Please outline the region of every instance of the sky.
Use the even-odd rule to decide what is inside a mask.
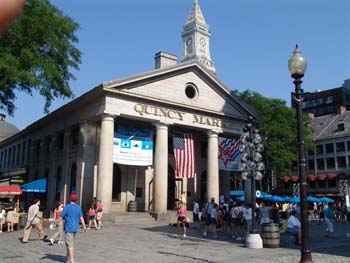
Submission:
[[[233,90],[243,91],[247,89],[257,92],[266,97],[282,99],[290,106],[290,94],[295,88],[288,69],[288,61],[297,43],[308,64],[302,86],[305,92],[330,89],[342,86],[344,80],[350,78],[350,0],[199,0],[201,9],[211,32],[210,49],[211,57],[215,64],[217,75],[220,80]],[[77,79],[70,82],[74,95],[78,97],[101,83],[149,71],[154,69],[154,54],[160,51],[168,52],[182,59],[182,30],[195,0],[53,0],[50,2],[81,25],[76,34],[80,40],[77,46],[83,53],[79,71],[72,71]],[[37,92],[31,96],[19,93],[15,102],[17,108],[13,117],[7,116],[7,121],[22,129],[44,116],[44,100]],[[50,108],[51,112],[70,101],[57,99]]]

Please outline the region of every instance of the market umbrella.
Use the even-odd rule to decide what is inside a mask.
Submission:
[[[308,196],[307,199],[308,202],[320,202],[318,198],[312,196]]]
[[[334,200],[330,198],[326,197],[322,197],[318,199],[320,203],[321,202],[334,203]]]
[[[47,181],[44,177],[44,179],[40,179],[35,181],[30,182],[26,184],[21,185],[21,188],[23,192],[30,192],[45,193],[46,191],[46,187]]]

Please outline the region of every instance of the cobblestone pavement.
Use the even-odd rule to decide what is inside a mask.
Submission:
[[[174,238],[175,228],[164,223],[147,220],[137,222],[132,220],[118,224],[106,223],[102,230],[90,230],[86,233],[80,232],[77,237],[75,253],[76,259],[79,263],[92,262],[174,262],[232,262],[257,263],[273,262],[294,263],[300,261],[300,248],[292,244],[276,249],[250,249],[241,247],[239,241],[233,241],[229,235],[220,233],[218,239],[202,238],[201,233],[198,229],[190,228],[186,239],[180,238]],[[15,232],[0,234],[0,263],[19,262],[17,263],[40,262],[65,262],[65,246],[56,244],[52,246],[47,242],[39,241],[36,233],[32,232],[30,243],[24,244],[19,242],[24,230]],[[350,239],[346,237],[350,229],[350,224],[335,224],[337,239],[327,239],[322,236],[326,225],[319,225],[313,220],[310,225],[312,258],[315,263],[350,263]],[[46,234],[53,234],[47,228]]]

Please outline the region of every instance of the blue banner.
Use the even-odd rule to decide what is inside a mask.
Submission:
[[[144,166],[152,165],[153,161],[153,132],[151,127],[138,127],[131,125],[122,123],[118,123],[115,127],[113,147],[113,162],[116,163],[129,165]]]

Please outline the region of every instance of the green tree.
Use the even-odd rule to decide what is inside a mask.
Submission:
[[[264,97],[258,93],[247,90],[238,95],[259,113],[263,121],[259,125],[259,134],[262,135],[265,148],[265,157],[269,165],[274,167],[277,176],[282,177],[291,173],[292,165],[296,163],[297,159],[297,130],[296,113],[295,109],[286,106],[285,101],[278,99],[268,98]],[[313,144],[309,138],[312,132],[312,131],[309,125],[304,125],[304,139],[306,148],[312,148]],[[309,116],[304,113],[303,118],[306,124],[309,120]]]
[[[73,93],[69,85],[69,81],[75,77],[70,71],[72,68],[78,70],[81,62],[81,52],[73,45],[79,41],[75,33],[80,26],[69,17],[65,15],[57,8],[51,4],[49,0],[27,0],[21,13],[5,33],[0,36],[0,109],[6,111],[12,116],[15,109],[16,92],[24,92],[32,95],[33,91],[38,91],[45,99],[44,112],[48,113],[50,105],[55,98],[73,98]]]

